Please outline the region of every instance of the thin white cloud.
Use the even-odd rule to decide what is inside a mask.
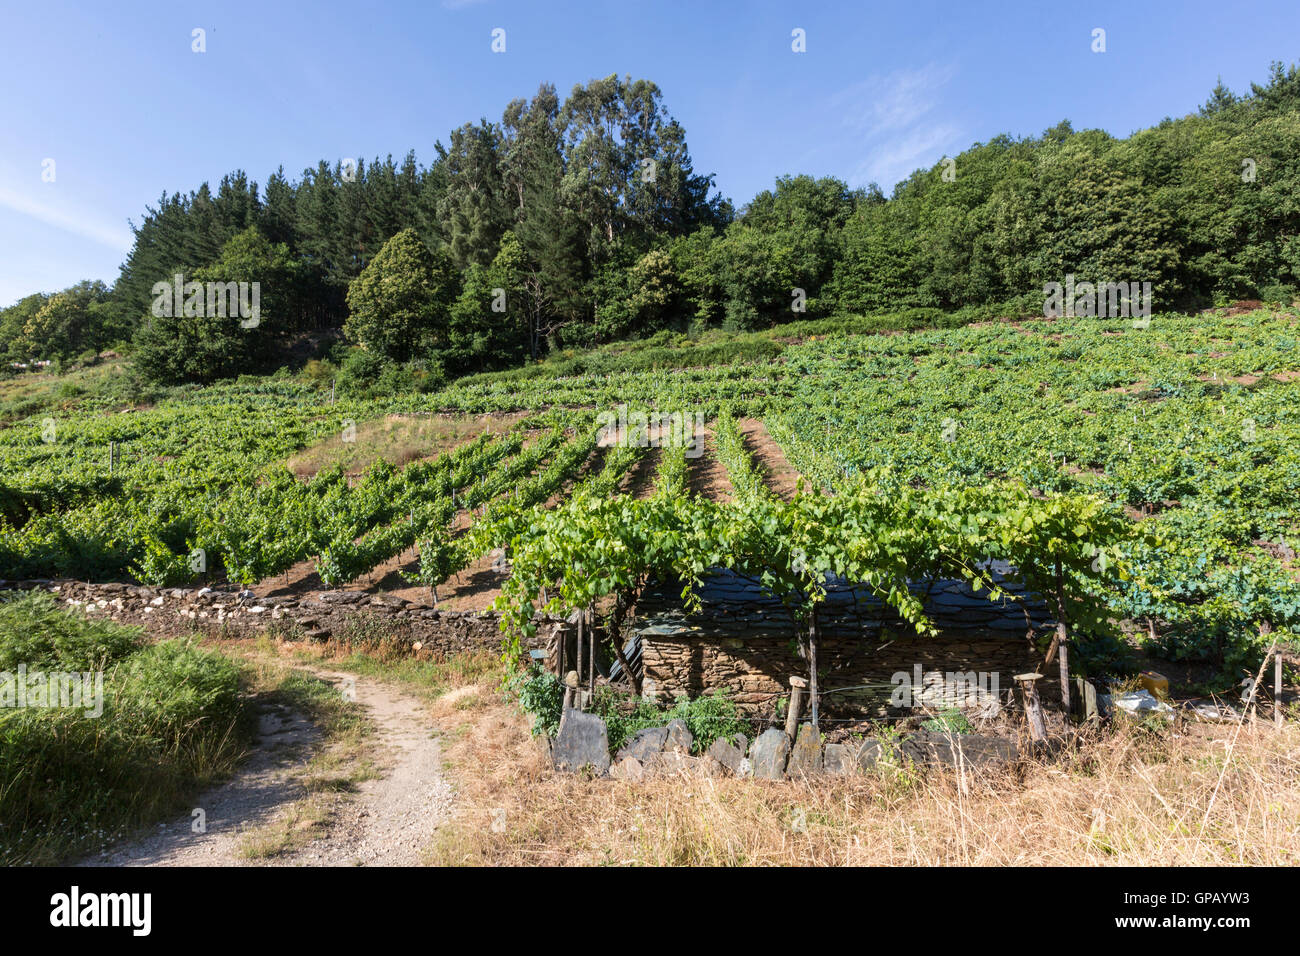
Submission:
[[[957,126],[932,115],[941,102],[941,92],[956,74],[956,66],[931,63],[922,67],[873,76],[834,94],[829,101],[830,108],[841,115],[841,123],[863,139],[866,152],[850,179],[850,185],[860,186],[872,181],[879,183],[886,191],[920,165],[931,165],[940,155],[937,151],[954,142],[961,133]]]
[[[28,195],[0,187],[0,206],[30,217],[55,227],[122,252],[130,251],[134,241],[132,233],[125,225],[116,227],[100,222],[80,212],[68,212],[37,200]]]
[[[870,135],[907,128],[915,124],[939,103],[939,94],[956,73],[955,66],[931,64],[915,69],[903,69],[884,75],[876,75],[832,95],[830,107],[842,110],[844,124]]]
[[[906,178],[917,168],[932,166],[943,154],[943,147],[956,141],[961,131],[951,124],[937,124],[917,128],[876,148],[872,149],[850,177],[850,186],[862,186],[875,181],[888,194],[894,184]]]

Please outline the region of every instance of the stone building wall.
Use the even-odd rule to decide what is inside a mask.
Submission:
[[[955,580],[915,586],[939,635],[923,637],[865,589],[832,583],[818,613],[818,668],[822,707],[829,714],[886,714],[899,674],[909,675],[905,686],[916,689],[912,704],[987,708],[991,697],[1007,703],[1014,688],[1014,675],[1044,668],[1034,639],[1052,624],[1042,605],[997,571],[994,576],[1011,596],[995,601]],[[789,695],[791,676],[808,677],[808,663],[800,656],[794,619],[787,609],[755,583],[729,572],[717,572],[699,590],[702,608],[689,614],[682,608],[680,582],[668,582],[647,589],[636,610],[645,691],[661,698],[694,697],[710,689],[723,688],[747,711],[759,715],[774,712],[778,699]],[[1060,696],[1052,681],[1040,681],[1040,692],[1047,703]]]
[[[930,706],[984,707],[990,695],[1005,704],[1014,688],[1013,676],[1041,667],[1042,655],[1023,638],[1016,640],[997,635],[923,638],[902,631],[883,635],[886,641],[877,643],[878,633],[859,637],[824,637],[818,641],[818,664],[822,709],[829,715],[886,715],[895,683],[891,679],[898,673],[907,675],[906,685],[919,691],[914,703]],[[723,688],[746,711],[760,716],[774,712],[778,700],[790,693],[789,677],[808,677],[808,664],[798,654],[794,638],[760,634],[746,638],[734,636],[670,635],[642,636],[643,686],[645,693],[667,700],[684,694],[693,698],[710,689]],[[1040,681],[1040,693],[1048,703],[1060,693],[1052,680]]]

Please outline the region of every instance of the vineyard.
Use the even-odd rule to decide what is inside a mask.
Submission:
[[[530,627],[535,611],[598,610],[617,637],[646,582],[670,576],[696,582],[711,568],[728,567],[759,580],[795,610],[814,655],[818,604],[831,578],[863,582],[924,634],[930,625],[910,583],[952,577],[992,588],[987,569],[1006,564],[1050,603],[1082,665],[1117,666],[1128,637],[1165,656],[1207,661],[1227,675],[1259,660],[1263,632],[1285,633],[1300,625],[1300,585],[1293,567],[1300,480],[1300,336],[1292,311],[1219,312],[1154,318],[1147,327],[1093,318],[984,324],[961,329],[807,339],[786,345],[775,359],[707,367],[479,381],[397,399],[332,403],[330,391],[280,377],[177,390],[153,407],[118,409],[69,402],[61,412],[14,421],[0,435],[0,577],[126,580],[169,586],[222,580],[250,588],[307,564],[326,587],[343,587],[400,558],[404,580],[437,600],[439,587],[488,555],[500,579],[497,605],[514,635]],[[381,458],[352,474],[336,465],[299,478],[285,464],[299,450],[345,444],[360,425],[390,416],[497,415],[516,412],[509,426],[399,467]],[[603,428],[598,413],[626,404],[630,409],[705,416],[710,433],[701,450],[659,446],[654,430]],[[782,493],[755,452],[760,432],[800,477],[795,493]],[[725,471],[728,495],[691,494],[692,478],[708,465]]]

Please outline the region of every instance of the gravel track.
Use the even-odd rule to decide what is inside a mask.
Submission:
[[[305,846],[264,859],[250,859],[240,851],[246,833],[285,818],[294,802],[309,795],[299,780],[321,733],[305,718],[282,707],[272,706],[261,715],[254,751],[232,780],[201,795],[194,803],[206,813],[206,832],[194,833],[192,814],[159,825],[156,832],[133,838],[81,863],[92,866],[293,866],[418,865],[437,828],[452,812],[452,792],[442,773],[439,746],[423,703],[382,681],[310,667],[301,668],[344,689],[351,681],[356,700],[374,723],[376,748],[381,762],[379,778],[361,781],[351,793],[333,795],[330,822],[321,836]]]

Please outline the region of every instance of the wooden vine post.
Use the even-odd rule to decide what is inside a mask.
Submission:
[[[1035,672],[1015,675],[1014,679],[1020,687],[1024,703],[1025,712],[1029,727],[1032,740],[1036,743],[1046,741],[1047,737],[1046,725],[1037,688],[1035,683],[1044,676]]]
[[[1282,697],[1283,656],[1275,650],[1273,659],[1274,667],[1274,719],[1275,729],[1280,732],[1283,728]]]
[[[556,632],[557,639],[556,672],[557,676],[563,678],[565,675],[566,654],[568,635],[568,631],[566,627],[559,627]]]
[[[588,635],[589,655],[588,678],[588,693],[594,695],[596,670],[596,643],[594,631],[591,626],[592,609],[589,607],[585,614],[587,620],[589,633]]]
[[[809,689],[811,722],[814,730],[819,730],[819,696],[817,674],[817,607],[814,603],[809,618]]]
[[[1068,636],[1064,596],[1064,578],[1061,560],[1057,558],[1055,565],[1057,616],[1056,629],[1056,643],[1059,656],[1059,671],[1063,710],[1068,716],[1071,712],[1071,703],[1069,683]]]
[[[1251,682],[1246,698],[1243,704],[1243,713],[1253,721],[1257,720],[1258,716],[1256,702],[1260,695],[1261,687],[1270,657],[1276,659],[1277,643],[1275,639],[1270,645],[1263,658],[1259,670]],[[1259,633],[1261,638],[1265,638],[1272,633],[1273,629],[1271,622],[1266,620],[1259,624]],[[1275,711],[1277,708],[1277,701],[1275,695]]]
[[[584,615],[580,612],[577,613],[577,643],[576,652],[575,671],[577,678],[574,686],[581,686],[584,643]]]
[[[576,671],[571,671],[564,675],[564,698],[561,712],[560,729],[563,727],[569,711],[575,707],[579,684],[579,679]]]
[[[791,689],[785,724],[785,735],[793,742],[796,738],[801,710],[803,690],[808,687],[808,681],[802,677],[792,676],[789,680]]]

